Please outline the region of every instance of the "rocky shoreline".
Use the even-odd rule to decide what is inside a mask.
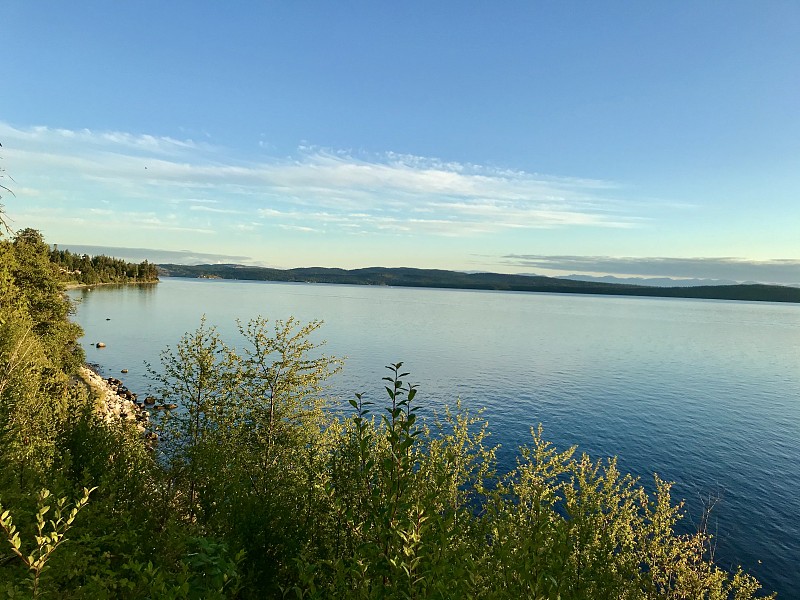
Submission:
[[[85,384],[94,394],[97,399],[96,409],[99,415],[104,422],[111,424],[120,422],[133,424],[145,439],[152,442],[157,441],[157,435],[150,429],[150,414],[146,404],[153,405],[154,409],[164,409],[163,405],[155,407],[155,399],[148,397],[144,403],[139,403],[137,395],[125,387],[122,381],[112,377],[104,378],[88,366],[84,365],[79,370],[78,375]]]

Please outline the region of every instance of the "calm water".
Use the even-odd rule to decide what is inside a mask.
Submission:
[[[511,465],[516,446],[529,440],[529,427],[542,422],[546,437],[562,448],[575,444],[596,458],[618,454],[621,468],[652,482],[652,472],[675,482],[674,498],[685,499],[690,517],[699,517],[703,496],[720,496],[711,520],[718,533],[717,561],[724,566],[740,563],[783,598],[799,598],[800,568],[800,306],[736,302],[350,286],[166,279],[156,286],[98,287],[69,293],[79,304],[76,319],[84,328],[87,360],[101,364],[105,375],[117,375],[123,367],[131,371],[122,377],[135,392],[147,392],[144,361],[158,365],[158,352],[198,326],[202,314],[232,343],[237,343],[235,320],[261,315],[274,319],[325,320],[319,340],[327,339],[326,353],[346,357],[345,370],[332,381],[332,394],[343,400],[364,391],[368,399],[383,401],[384,365],[402,360],[419,386],[418,400],[433,408],[461,399],[467,408],[485,407],[495,443],[502,443],[501,462]],[[89,346],[99,340],[108,344],[104,350]]]

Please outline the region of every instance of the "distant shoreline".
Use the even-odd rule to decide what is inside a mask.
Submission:
[[[78,282],[65,283],[65,290],[84,289],[88,289],[101,286],[120,285],[128,285],[132,284],[136,285],[149,284],[155,284],[159,283],[159,279],[154,281],[135,281],[113,282],[105,282],[89,284],[86,284]]]
[[[287,269],[287,270],[229,264],[182,265],[172,264],[158,264],[161,275],[172,277],[307,283],[316,283],[481,290],[651,297],[792,303],[800,303],[800,288],[785,286],[756,284],[715,285],[687,287],[663,287],[617,283],[593,282],[538,276],[489,273],[466,273],[454,271],[426,269],[374,267],[350,270],[318,267]]]

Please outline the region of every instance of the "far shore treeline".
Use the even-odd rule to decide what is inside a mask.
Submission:
[[[371,267],[351,270],[319,267],[280,269],[232,264],[208,264],[198,265],[158,264],[161,274],[174,277],[183,277],[269,281],[441,288],[533,292],[662,297],[800,303],[800,288],[775,285],[752,284],[716,285],[689,287],[664,287],[598,282],[590,282],[551,277],[490,273],[472,273],[433,269]]]
[[[271,321],[257,315],[238,326],[245,344],[233,348],[205,321],[161,353],[160,364],[148,366],[161,411],[144,401],[135,408],[150,415],[144,435],[128,418],[108,418],[120,388],[99,389],[85,371],[80,328],[68,318],[73,308],[65,293],[65,269],[96,272],[98,278],[141,280],[142,266],[103,270],[113,259],[96,263],[51,250],[36,230],[0,231],[0,598],[72,600],[324,598],[397,599],[419,598],[560,599],[748,600],[759,596],[760,584],[743,569],[729,570],[714,563],[714,541],[703,518],[694,534],[676,534],[683,508],[671,500],[670,484],[654,477],[650,493],[639,480],[618,471],[615,458],[595,460],[573,448],[558,450],[545,440],[541,427],[534,427],[511,472],[499,472],[488,421],[457,403],[426,420],[416,418],[422,397],[400,363],[391,365],[379,387],[385,389],[384,401],[373,404],[355,393],[348,413],[330,410],[325,380],[342,367],[342,360],[325,355],[313,339],[322,322],[301,323],[292,318]]]
[[[56,244],[50,252],[50,260],[58,268],[60,276],[65,282],[87,285],[93,285],[103,283],[146,283],[158,281],[158,269],[156,265],[145,260],[139,263],[131,263],[123,260],[102,255],[90,256],[86,254],[78,254],[65,250],[60,250]],[[26,234],[35,236],[39,233],[32,230],[26,230],[19,235]]]

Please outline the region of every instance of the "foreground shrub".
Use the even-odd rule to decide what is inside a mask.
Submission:
[[[618,472],[615,459],[594,462],[586,455],[576,456],[575,448],[560,452],[543,439],[541,427],[533,430],[531,443],[521,448],[516,469],[498,479],[494,477],[494,449],[487,446],[487,424],[463,411],[447,412],[431,431],[416,421],[415,388],[404,384],[399,364],[390,366],[388,404],[379,420],[370,417],[369,406],[359,396],[353,403],[356,415],[338,425],[320,481],[325,497],[318,509],[318,536],[297,560],[299,580],[284,590],[299,598],[655,598],[753,598],[760,586],[755,579],[740,571],[732,575],[716,567],[705,554],[710,540],[705,532],[678,536],[674,529],[681,517],[681,506],[671,502],[670,485],[655,477],[655,494],[649,495],[636,479]]]

